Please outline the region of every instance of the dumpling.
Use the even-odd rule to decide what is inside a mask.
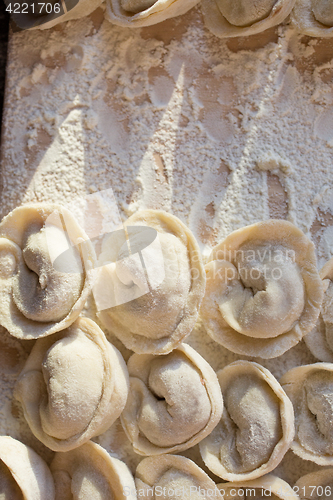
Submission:
[[[49,335],[68,327],[79,315],[92,288],[93,270],[95,260],[92,245],[69,211],[58,205],[40,203],[26,205],[16,209],[4,218],[0,225],[0,324],[6,328],[11,335],[23,339],[33,339]]]
[[[289,448],[294,436],[294,418],[292,404],[273,375],[266,369],[257,363],[245,361],[237,361],[230,364],[217,373],[224,400],[224,408],[222,417],[219,423],[211,433],[199,445],[202,458],[209,469],[218,476],[228,481],[246,481],[260,477],[273,470],[280,462]]]
[[[107,341],[102,331],[91,319],[79,318],[72,326],[61,332],[37,341],[16,383],[14,395],[22,404],[25,417],[34,435],[53,451],[66,451],[76,448],[91,438],[105,432],[119,416],[125,405],[128,392],[128,375],[125,363],[119,351]]]
[[[262,500],[268,498],[271,500],[299,500],[298,496],[288,483],[273,474],[266,474],[268,475],[250,481],[236,482],[218,484],[217,486],[225,500],[247,500],[245,499]]]
[[[315,37],[329,37],[333,36],[333,2],[330,0],[297,0],[291,14],[291,20],[294,27],[301,33]]]
[[[99,267],[99,274],[93,291],[100,319],[105,327],[123,342],[127,348],[139,353],[166,354],[176,347],[189,335],[195,324],[205,287],[205,274],[198,246],[191,232],[178,218],[163,211],[146,210],[138,212],[127,220],[125,227],[128,239],[122,237],[121,231],[118,236],[112,234],[103,244],[100,262],[112,262]]]
[[[175,500],[179,499],[190,500],[224,500],[212,479],[199,467],[195,463],[189,459],[181,456],[171,455],[161,455],[157,457],[150,457],[146,458],[140,462],[137,468],[135,476],[135,481],[138,497],[144,500]]]
[[[20,13],[15,13],[15,10],[11,15],[11,17],[17,27],[21,29],[47,29],[66,21],[78,19],[88,15],[98,8],[102,4],[103,0],[81,0],[71,1],[65,0],[64,2],[57,0],[48,0],[47,4],[37,3],[34,4],[34,12],[30,6],[28,11],[21,2],[22,8]],[[8,8],[12,0],[4,0]]]
[[[137,28],[156,24],[170,18],[184,14],[198,3],[200,0],[106,0],[106,18],[112,23],[120,26]]]
[[[317,471],[307,474],[299,479],[295,484],[294,489],[299,496],[300,500],[331,500],[333,492],[333,468],[328,468],[326,469]]]
[[[201,309],[201,313],[207,332],[214,340],[233,352],[243,355],[259,357],[266,359],[278,357],[298,343],[314,326],[318,318],[323,297],[322,283],[316,265],[314,245],[301,231],[289,222],[281,220],[270,220],[244,227],[232,233],[222,242],[214,248],[206,266],[206,291]]]
[[[219,384],[215,373],[208,363],[190,346],[183,344],[166,356],[142,355],[133,354],[127,363],[130,377],[130,388],[126,406],[121,416],[121,421],[124,429],[133,446],[135,452],[141,455],[154,455],[185,450],[193,446],[209,434],[221,418],[223,402]]]
[[[57,452],[50,467],[54,477],[56,494],[54,500],[136,500],[136,491],[133,477],[126,464],[119,460],[110,456],[105,449],[95,443],[89,441],[78,448],[64,453]]]
[[[302,458],[306,460],[310,460],[320,465],[333,465],[333,364],[327,363],[313,363],[315,364],[300,366],[292,369],[283,375],[280,382],[293,404],[295,415],[295,438],[291,447],[294,452]]]
[[[19,441],[8,436],[0,436],[0,500],[55,500],[55,493],[54,482],[50,471],[47,465],[41,457],[32,449]]]
[[[246,36],[259,33],[283,22],[290,13],[296,1],[294,0],[202,0],[202,9],[206,26],[213,34],[221,38]]]
[[[304,338],[305,343],[313,355],[321,361],[328,362],[333,362],[333,258],[325,264],[320,273],[321,278],[323,281],[324,297],[320,314],[315,326]]]

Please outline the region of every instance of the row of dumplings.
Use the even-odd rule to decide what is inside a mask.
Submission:
[[[69,212],[55,205],[35,204],[20,207],[4,218],[0,225],[0,323],[19,339],[38,338],[16,383],[14,395],[21,402],[26,420],[35,436],[62,457],[72,452],[76,464],[81,462],[79,451],[90,439],[104,432],[120,416],[122,425],[136,452],[145,457],[183,451],[198,443],[203,460],[212,472],[227,481],[252,481],[274,470],[290,447],[302,457],[322,465],[332,465],[333,364],[321,363],[295,368],[283,376],[279,383],[269,371],[256,363],[239,361],[227,366],[216,374],[207,362],[193,349],[182,342],[193,328],[203,298],[202,315],[208,332],[223,345],[244,349],[236,334],[252,343],[259,339],[269,357],[279,355],[296,343],[309,331],[316,338],[320,337],[326,355],[330,342],[330,326],[331,262],[324,266],[320,277],[317,271],[313,244],[293,225],[284,221],[268,221],[237,230],[214,249],[204,268],[196,241],[188,228],[175,217],[163,212],[150,210],[136,213],[125,224],[125,231],[107,236],[103,242],[98,266],[92,244]],[[95,297],[99,303],[105,295],[116,300],[117,306],[100,310],[100,320],[134,352],[126,365],[121,355],[93,320],[78,317],[95,281],[99,285]],[[60,486],[74,492],[75,487],[93,491],[88,474],[76,472],[61,471]],[[147,291],[144,285],[144,277],[150,269],[153,278]],[[162,281],[155,281],[162,261],[165,273]],[[59,498],[73,498],[64,490]],[[71,475],[77,477],[76,486],[71,486]],[[142,260],[150,263],[143,273]],[[319,317],[324,291],[326,297]],[[162,259],[156,257],[159,247]],[[173,456],[164,460],[178,460]]]
[[[183,343],[167,355],[133,354],[126,365],[119,351],[110,343],[96,323],[86,318],[79,318],[73,325],[59,333],[37,340],[15,385],[14,396],[22,405],[24,416],[34,435],[51,450],[61,452],[73,450],[107,430],[119,416],[124,430],[135,452],[143,456],[151,456],[184,451],[199,443],[200,452],[204,462],[211,471],[225,480],[234,481],[255,479],[274,470],[290,448],[301,457],[321,465],[333,465],[333,363],[319,363],[297,367],[284,374],[279,383],[267,369],[254,362],[240,360],[232,363],[216,373],[207,362],[189,345]]]
[[[134,479],[127,466],[121,461],[112,457],[100,446],[90,441],[79,448],[70,452],[56,454],[49,468],[43,459],[32,449],[19,441],[7,436],[0,436],[0,496],[2,500],[126,500],[125,489],[130,488],[129,500],[136,500]]]
[[[251,2],[247,0],[202,0],[202,9],[206,26],[215,35],[221,38],[247,36],[265,31],[265,30],[281,23],[290,15],[291,24],[299,33],[311,36],[320,37],[329,37],[333,36],[333,5],[331,0],[262,0]]]
[[[291,22],[299,32],[311,36],[328,37],[333,35],[333,8],[331,0],[258,0],[254,2],[246,0],[202,0],[202,9],[206,25],[214,35],[222,38],[229,37],[246,36],[261,32],[281,23],[291,14]],[[185,13],[197,4],[199,0],[106,0],[106,17],[111,23],[126,27],[140,27],[152,25]],[[34,18],[28,27],[43,29],[49,28],[61,22],[82,17],[89,14],[99,6],[103,0],[79,0],[78,4],[72,9],[62,15],[55,17],[53,13]]]
[[[304,338],[311,351],[320,361],[333,362],[333,259],[318,273],[314,245],[303,233],[291,223],[283,220],[270,220],[250,225],[235,231],[213,249],[205,265],[193,233],[176,217],[163,211],[149,210],[139,211],[125,222],[123,228],[103,236],[98,257],[92,243],[68,210],[54,204],[29,204],[15,209],[0,222],[0,324],[12,335],[21,339],[35,339],[50,336],[67,328],[78,318],[92,290],[97,310],[97,315],[103,326],[114,335],[129,349],[138,354],[167,354],[181,344],[192,331],[200,313],[205,329],[212,339],[236,354],[268,359],[280,356]]]
[[[1,436],[0,441],[0,496],[5,500],[137,500],[137,498],[150,499],[175,500],[179,498],[199,500],[243,500],[250,498],[261,500],[268,497],[274,500],[315,500],[331,498],[333,483],[333,469],[329,468],[305,475],[298,480],[292,489],[287,482],[272,474],[250,481],[226,482],[217,485],[202,469],[189,459],[181,456],[167,455],[146,458],[138,465],[134,478],[125,463],[111,456],[99,445],[90,441],[73,451],[56,454],[49,468],[45,462],[29,447],[10,437]]]

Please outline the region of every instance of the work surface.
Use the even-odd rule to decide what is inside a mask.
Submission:
[[[198,241],[204,256],[208,256],[212,247],[230,232],[245,225],[270,218],[288,219],[304,231],[316,244],[319,268],[333,255],[333,177],[332,158],[333,136],[333,40],[300,36],[287,25],[271,29],[260,35],[223,41],[211,35],[203,25],[199,7],[182,16],[155,26],[134,30],[113,26],[104,20],[104,10],[100,8],[87,18],[48,30],[16,33],[10,39],[1,170],[2,187],[0,208],[2,217],[16,206],[29,201],[55,201],[68,204],[74,199],[99,191],[112,188],[121,215],[124,219],[141,208],[158,208],[172,212],[190,227]],[[32,345],[4,336],[0,340],[0,431],[22,440],[50,461],[52,453],[36,441],[22,419],[18,406],[12,399],[12,387]],[[187,341],[217,369],[239,358],[211,340],[199,323]],[[111,429],[96,440],[116,456],[126,461],[133,470],[141,458],[133,453],[118,421]],[[278,378],[294,365],[316,362],[302,341],[281,357],[266,361],[257,359]],[[293,484],[298,477],[319,467],[288,452],[276,473]],[[198,451],[196,447],[183,454],[196,460],[202,466]],[[130,353],[110,336],[127,360]],[[93,306],[88,304],[85,314],[95,319]]]

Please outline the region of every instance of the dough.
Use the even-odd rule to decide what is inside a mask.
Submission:
[[[235,0],[231,2],[230,0],[217,0],[217,3],[221,12],[230,25],[241,27],[247,27],[265,19],[269,16],[276,3],[276,0],[254,0],[249,2],[248,0]]]
[[[193,446],[209,434],[219,421],[222,415],[223,401],[218,381],[215,373],[208,363],[190,346],[183,344],[166,356],[142,355],[135,354],[129,359],[128,366],[130,377],[130,390],[126,406],[121,416],[121,421],[124,429],[133,446],[135,452],[144,455],[153,455],[184,450]]]
[[[228,365],[217,373],[224,399],[224,408],[222,417],[219,423],[211,433],[198,445],[203,459],[208,468],[215,474],[228,481],[246,481],[260,477],[273,470],[281,461],[289,448],[294,436],[294,417],[292,404],[278,382],[269,371],[257,363],[246,361],[237,361]]]
[[[316,265],[316,260],[313,243],[297,228],[291,223],[281,220],[271,220],[247,226],[235,231],[214,248],[206,266],[206,290],[201,309],[201,315],[208,334],[217,342],[233,352],[243,355],[259,357],[266,359],[278,357],[299,342],[303,336],[312,329],[318,318],[323,297],[323,287]]]
[[[306,460],[310,460],[320,465],[333,465],[333,364],[329,363],[315,363],[313,364],[300,366],[292,369],[283,375],[280,382],[293,403],[295,414],[295,438],[291,447],[294,452],[302,458]]]
[[[215,484],[205,472],[192,461],[182,456],[170,455],[161,455],[159,456],[146,458],[140,462],[137,468],[135,476],[135,482],[139,498],[146,500],[159,500],[176,500],[181,498],[185,500],[222,500],[223,498],[219,492]]]
[[[55,500],[55,493],[54,482],[50,471],[47,465],[44,461],[34,450],[9,436],[0,436],[0,500]]]
[[[333,2],[330,0],[297,0],[291,15],[291,21],[296,30],[304,34],[315,37],[329,37],[333,36]]]
[[[167,19],[184,14],[198,3],[199,0],[114,0],[106,0],[106,18],[112,23],[120,26],[129,27],[139,27],[148,26],[159,23]]]
[[[56,494],[54,500],[136,500],[135,486],[133,477],[126,464],[119,460],[110,456],[105,449],[93,442],[89,441],[78,448],[64,453],[56,453],[53,461],[50,467],[54,477]]]
[[[190,231],[178,218],[163,211],[146,210],[138,212],[128,219],[126,223],[127,239],[119,232],[104,241],[100,261],[112,263],[100,267],[97,281],[94,287],[94,295],[99,317],[105,327],[120,339],[127,348],[139,353],[166,354],[176,347],[191,333],[197,318],[205,287],[205,275],[200,252],[194,237]]]
[[[14,210],[1,221],[0,230],[0,324],[6,328],[11,335],[23,339],[33,339],[46,336],[64,329],[74,322],[83,308],[92,287],[93,269],[95,260],[93,248],[87,236],[77,223],[69,211],[60,206],[46,203],[24,205]]]
[[[333,258],[325,264],[320,272],[320,276],[322,280],[324,293],[324,297],[320,314],[315,326],[304,338],[305,343],[313,355],[321,361],[328,362],[333,362]]]
[[[290,13],[296,1],[294,0],[202,0],[202,9],[206,26],[213,34],[221,38],[246,36],[259,33],[283,22]]]
[[[93,437],[105,432],[119,416],[125,405],[128,392],[128,375],[125,363],[118,350],[107,341],[102,331],[91,319],[79,318],[71,327],[59,333],[37,341],[16,383],[14,395],[22,404],[25,417],[34,435],[53,451],[66,451],[76,448]]]
[[[333,468],[328,468],[326,469],[317,471],[307,474],[299,479],[295,484],[294,489],[297,493],[300,499],[301,500],[331,500],[332,496],[333,488]]]
[[[269,474],[254,480],[241,482],[223,483],[217,485],[225,500],[244,500],[252,498],[254,500],[264,500],[268,498],[272,500],[299,500],[298,496],[288,483],[273,474]]]

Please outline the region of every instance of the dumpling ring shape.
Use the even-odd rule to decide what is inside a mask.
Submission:
[[[55,500],[55,490],[52,475],[47,465],[41,457],[32,449],[19,441],[8,436],[0,436],[0,496],[1,500]]]
[[[92,441],[89,441],[78,448],[64,453],[56,453],[50,467],[54,478],[56,491],[55,500],[136,500],[135,485],[133,477],[126,464],[119,460],[110,456],[108,452],[100,446]]]
[[[161,22],[167,19],[184,14],[198,3],[199,0],[107,0],[106,5],[106,17],[111,23],[125,27],[132,27],[136,28],[153,25]]]
[[[105,336],[96,323],[87,318],[79,318],[71,327],[51,336],[38,340],[34,346],[16,384],[14,394],[22,405],[25,417],[34,435],[53,451],[67,451],[76,448],[90,439],[105,432],[119,416],[125,406],[129,386],[127,369],[124,361],[118,350],[106,340]]]
[[[222,38],[246,36],[262,32],[283,22],[290,13],[296,1],[294,0],[203,0],[202,7],[205,23],[208,29],[215,35]]]
[[[121,421],[124,429],[133,446],[135,452],[144,455],[156,455],[184,450],[193,446],[206,436],[217,424],[222,414],[223,402],[221,393],[217,378],[212,368],[196,351],[186,344],[183,344],[165,356],[144,355],[135,354],[129,359],[128,366],[130,377],[130,389],[127,403],[124,411],[121,416]]]
[[[32,339],[46,336],[68,327],[79,315],[91,290],[93,281],[93,269],[95,260],[93,248],[87,236],[79,226],[69,211],[57,205],[40,203],[25,205],[14,210],[1,221],[0,229],[0,322],[15,338]]]
[[[258,478],[272,471],[281,461],[289,448],[294,436],[294,416],[292,404],[275,377],[266,369],[257,363],[245,361],[237,361],[228,365],[217,373],[224,399],[224,408],[221,420],[215,428],[199,445],[201,455],[206,465],[212,472],[225,480],[232,481],[246,481]]]
[[[313,355],[321,361],[332,363],[333,361],[333,257],[325,264],[320,272],[320,276],[323,281],[324,297],[320,314],[315,326],[304,338],[305,343]]]
[[[201,313],[207,332],[214,340],[235,353],[267,359],[279,356],[298,343],[313,327],[319,315],[323,297],[323,287],[316,265],[316,260],[313,243],[297,228],[287,221],[270,220],[242,228],[232,233],[221,243],[214,248],[206,266],[206,292],[201,308]]]
[[[295,414],[295,438],[291,446],[292,450],[304,460],[310,460],[319,465],[326,466],[333,466],[333,364],[329,363],[316,363],[312,364],[300,366],[292,369],[285,373],[280,380],[281,385],[293,403]]]
[[[291,14],[291,21],[296,30],[303,34],[315,37],[333,37],[333,2],[330,0],[296,0],[294,8]]]
[[[93,292],[98,311],[98,316],[105,327],[124,343],[126,347],[139,354],[167,354],[184,340],[191,332],[195,324],[205,288],[205,275],[199,248],[192,233],[178,218],[163,211],[144,210],[136,213],[127,220],[124,227],[130,237],[124,242],[119,231],[119,238],[112,234],[103,241],[101,254],[99,260],[106,263],[99,268]],[[145,242],[149,242],[151,232],[157,235],[154,241],[145,247]],[[102,304],[110,297],[110,307],[106,308],[107,304]],[[114,301],[118,304],[113,308]]]
[[[141,500],[176,500],[181,498],[184,500],[224,500],[212,479],[195,463],[191,460],[182,456],[172,455],[161,455],[156,457],[148,457],[141,461],[136,469],[135,480],[138,496]]]

